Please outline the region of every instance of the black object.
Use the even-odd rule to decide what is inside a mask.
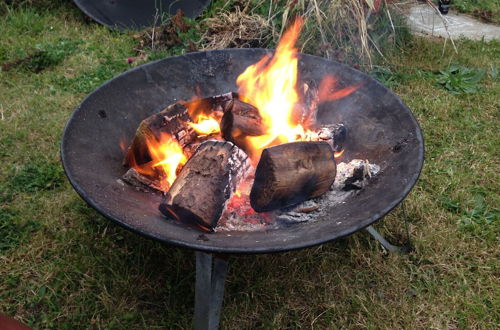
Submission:
[[[438,0],[438,7],[439,11],[443,14],[447,14],[448,13],[451,1],[452,0]]]
[[[187,17],[196,18],[209,4],[211,0],[74,0],[75,4],[87,15],[99,23],[120,30],[130,29],[137,30],[156,25],[160,25],[165,14],[174,15],[180,9]]]
[[[368,226],[385,215],[403,200],[417,180],[423,164],[424,154],[423,138],[418,124],[410,111],[396,95],[371,77],[344,65],[311,55],[299,54],[299,73],[302,81],[319,83],[325,74],[335,75],[340,83],[339,88],[361,84],[361,88],[344,98],[319,105],[317,116],[320,124],[344,123],[349,131],[341,161],[349,161],[354,158],[366,159],[382,167],[377,179],[343,204],[330,208],[326,214],[314,222],[297,224],[293,226],[253,232],[217,232],[205,235],[207,239],[200,240],[200,231],[173,220],[166,219],[158,210],[162,195],[141,192],[117,181],[125,171],[121,164],[124,156],[119,143],[125,138],[127,144],[132,139],[140,121],[179,99],[190,99],[200,87],[200,98],[236,90],[235,79],[247,66],[255,62],[271,51],[262,49],[231,49],[192,53],[168,58],[137,67],[109,81],[87,96],[75,110],[68,122],[62,139],[61,156],[65,171],[72,185],[84,200],[106,217],[135,232],[169,244],[210,252],[255,254],[284,251],[317,245],[348,235]],[[104,110],[108,116],[99,115]]]

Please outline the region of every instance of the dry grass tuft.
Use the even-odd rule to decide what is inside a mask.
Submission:
[[[259,15],[255,14],[249,14],[247,7],[240,9],[240,7],[236,7],[234,12],[223,11],[214,17],[205,19],[206,30],[198,44],[201,50],[219,49],[228,48],[238,48],[261,47],[272,37],[272,30],[269,22]]]

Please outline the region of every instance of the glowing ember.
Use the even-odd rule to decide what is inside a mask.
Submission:
[[[343,154],[345,150],[344,149],[338,152],[335,152],[334,154],[334,158],[340,158]]]
[[[211,117],[204,114],[199,114],[193,123],[188,123],[196,132],[203,136],[209,135],[212,134],[220,133],[220,129],[219,122],[215,119]]]
[[[161,133],[160,139],[158,141],[155,139],[148,139],[146,143],[151,157],[152,161],[143,165],[134,165],[133,167],[141,174],[149,176],[157,176],[163,191],[167,191],[176,178],[177,174],[176,174],[178,167],[183,165],[186,163],[187,159],[181,147],[176,140],[166,133]]]

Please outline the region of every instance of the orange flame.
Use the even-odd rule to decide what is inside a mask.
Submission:
[[[307,140],[312,136],[311,131],[304,128],[293,114],[295,109],[300,108],[299,101],[299,94],[297,85],[298,77],[298,63],[297,50],[294,46],[298,38],[303,20],[299,17],[285,33],[279,43],[274,55],[267,55],[253,65],[249,66],[237,79],[238,91],[242,100],[253,105],[258,109],[266,130],[265,135],[246,137],[253,157],[258,156],[263,149],[270,146],[288,142]],[[318,94],[317,103],[331,101],[348,96],[361,86],[359,84],[336,90],[338,81],[332,76],[327,75],[320,84]]]
[[[203,136],[204,135],[208,135],[213,134],[220,133],[220,126],[218,121],[212,117],[208,116],[204,114],[200,114],[195,118],[193,123],[188,123],[196,132]]]
[[[138,166],[138,165],[133,166],[140,174],[158,177],[162,191],[167,191],[177,177],[177,169],[186,163],[187,158],[178,142],[171,135],[162,132],[159,140],[152,138],[147,139],[146,142],[152,161],[146,164]]]
[[[240,94],[245,102],[252,104],[258,109],[267,132],[263,135],[254,137],[248,137],[251,146],[257,150],[261,150],[270,145],[294,141],[304,133],[302,126],[293,123],[292,112],[299,99],[299,95],[296,88],[298,65],[297,51],[294,47],[298,37],[303,20],[299,18],[283,36],[273,56],[266,56],[255,64],[248,67],[237,79]]]
[[[220,133],[220,128],[219,124],[220,118],[217,120],[217,115],[212,109],[210,103],[206,99],[202,99],[197,96],[195,96],[191,101],[187,102],[183,101],[182,103],[187,107],[188,114],[192,117],[193,122],[187,122],[196,132],[203,136]],[[197,91],[197,95],[199,95],[199,91]]]
[[[319,88],[318,96],[318,100],[320,103],[323,102],[333,101],[347,96],[349,95],[360,87],[360,85],[356,85],[347,87],[339,90],[334,90],[338,82],[336,78],[327,74],[321,82]]]

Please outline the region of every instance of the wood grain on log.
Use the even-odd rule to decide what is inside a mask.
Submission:
[[[333,150],[329,143],[322,141],[317,142],[295,142],[278,145],[263,150],[255,175],[255,180],[250,195],[251,205],[256,212],[270,211],[288,206],[319,196],[327,191],[333,183],[336,175],[336,164]]]
[[[246,153],[230,142],[212,141],[205,141],[198,149],[185,165],[172,185],[166,196],[160,205],[160,210],[163,214],[199,227],[207,231],[213,231],[222,213],[227,202],[235,190],[238,184],[250,170],[250,164]]]

